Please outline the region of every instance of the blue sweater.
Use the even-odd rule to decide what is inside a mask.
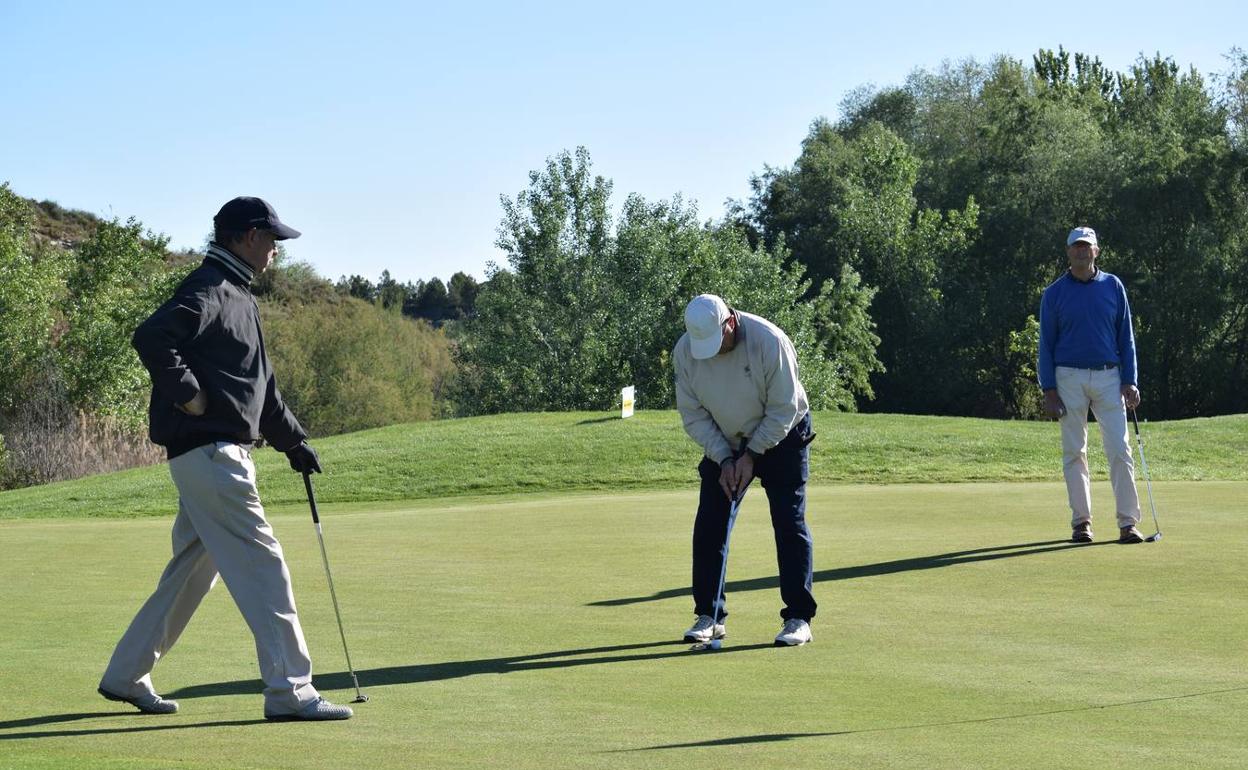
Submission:
[[[1109,363],[1118,364],[1121,384],[1137,384],[1137,362],[1130,310],[1124,286],[1117,277],[1099,269],[1092,279],[1086,282],[1076,279],[1069,271],[1045,289],[1041,300],[1038,375],[1041,388],[1045,390],[1056,388],[1055,367],[1060,366],[1091,368]]]

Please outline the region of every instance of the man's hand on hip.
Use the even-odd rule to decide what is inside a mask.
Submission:
[[[1141,395],[1137,387],[1133,384],[1124,384],[1121,388],[1121,392],[1126,408],[1131,409],[1135,409],[1141,401]]]
[[[1047,415],[1055,419],[1059,419],[1066,414],[1066,409],[1058,394],[1056,389],[1044,390],[1044,409]]]
[[[206,412],[207,401],[204,392],[201,390],[189,401],[184,404],[175,405],[179,410],[191,416],[201,416]]]

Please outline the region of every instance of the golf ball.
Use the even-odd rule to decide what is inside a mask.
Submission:
[[[715,639],[710,642],[710,649],[717,650],[721,649],[722,645],[722,640],[718,639]]]

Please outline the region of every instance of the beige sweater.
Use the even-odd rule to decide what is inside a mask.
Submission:
[[[738,311],[737,343],[733,350],[700,361],[691,355],[688,334],[683,334],[673,350],[677,404],[686,432],[704,448],[706,456],[718,464],[729,458],[744,438],[748,438],[748,449],[760,454],[777,445],[809,410],[806,394],[799,380],[796,355],[791,342],[782,330],[762,317]]]

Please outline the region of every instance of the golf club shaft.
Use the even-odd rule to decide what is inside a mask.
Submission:
[[[363,698],[357,678],[350,657],[343,624],[335,589],[314,494],[309,473],[304,472],[303,476],[314,523],[329,587],[333,606],[348,668],[357,694],[357,699]]]
[[[1154,521],[1155,531],[1160,536],[1160,530],[1151,485],[1151,479],[1144,451],[1144,447],[1139,427],[1138,417],[1133,407],[1131,414],[1136,436],[1138,449],[1140,453],[1141,465],[1146,481],[1146,487],[1149,499],[1151,513]]]
[[[721,566],[721,574],[718,582],[712,619],[716,624],[720,622],[720,614],[722,610],[726,580],[726,574],[729,548],[731,536],[737,515],[740,501],[740,497],[734,497],[731,504],[725,537],[724,549]],[[712,639],[714,630],[712,626]]]
[[[710,616],[719,624],[719,614],[724,608],[724,588],[728,580],[728,552],[729,546],[733,540],[733,528],[736,524],[736,516],[741,508],[741,502],[745,497],[745,489],[741,489],[740,493],[736,494],[728,510],[728,529],[724,534],[724,560],[719,566],[719,587],[715,589],[715,605],[714,614]],[[714,628],[711,628],[711,635],[714,635]]]
[[[731,499],[729,515],[726,529],[720,577],[715,598],[713,613],[713,623],[720,623],[720,615],[723,606],[729,548],[732,532],[738,512],[740,503],[744,496],[746,490],[742,487]],[[740,451],[734,456],[734,460],[745,452],[746,440],[742,439]]]

